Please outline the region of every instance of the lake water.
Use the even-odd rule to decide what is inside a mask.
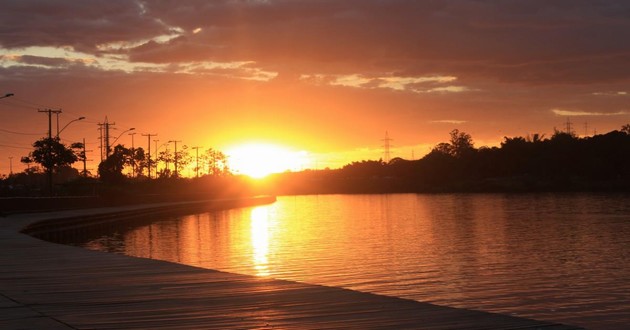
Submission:
[[[592,329],[630,329],[630,195],[568,194],[445,194],[441,195],[395,194],[391,195],[331,195],[279,197],[275,204],[156,220],[149,224],[124,229],[81,243],[87,248],[175,262],[226,271],[341,287],[451,306],[503,313],[582,326]]]

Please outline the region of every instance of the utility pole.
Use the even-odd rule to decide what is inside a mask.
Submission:
[[[141,136],[147,136],[148,140],[148,176],[150,180],[151,178],[151,169],[152,165],[151,158],[151,137],[156,136],[158,135],[156,134],[141,134]],[[157,177],[157,172],[156,175]]]
[[[10,174],[8,175],[12,176],[13,175],[12,166],[12,161],[13,157],[11,156],[8,157],[10,161]]]
[[[132,155],[132,177],[136,178],[135,161],[135,157],[136,153],[135,152],[134,139],[134,135],[138,133],[135,132],[127,134],[130,135],[132,139],[132,149],[131,147]]]
[[[59,114],[61,111],[56,113],[56,136],[58,137],[60,132],[59,129]]]
[[[155,170],[156,176],[157,178],[158,168],[158,145],[159,139],[154,139],[155,147],[155,160],[156,158],[155,166]]]
[[[104,124],[105,126],[105,151],[106,159],[108,158],[111,152],[110,139],[110,126],[112,126],[116,124],[114,123],[109,123],[107,120],[107,116]]]
[[[52,143],[52,113],[61,113],[61,109],[55,109],[57,110],[49,109],[43,109],[45,110],[38,109],[38,112],[43,113],[48,113],[48,138],[50,143]],[[52,196],[53,194],[53,171],[52,167],[45,169],[47,170],[48,184],[49,195]],[[46,153],[46,158],[52,157],[52,150],[50,150],[51,146],[50,144]]]
[[[86,166],[87,161],[86,146],[85,142],[85,138],[83,138],[83,149],[82,153],[83,169],[83,176],[86,177],[87,177],[87,164]]]
[[[103,143],[102,124],[98,123],[99,139],[100,158],[100,162],[103,162]]]
[[[196,146],[191,148],[196,150],[196,167],[195,169],[197,179],[199,176],[199,158],[198,151],[200,147]]]
[[[175,155],[174,159],[175,163],[175,176],[177,179],[178,175],[178,160],[177,147],[177,143],[179,142],[183,142],[180,140],[181,141],[174,140],[170,140],[169,143],[173,142],[175,145]]]
[[[104,122],[98,124],[101,131],[101,161],[108,158],[111,152],[109,141],[110,133],[109,135],[110,127],[115,125],[115,123],[109,123],[108,120],[107,115]],[[103,131],[104,129],[104,133],[103,135]]]
[[[48,115],[48,138],[51,139],[52,139],[52,115],[53,113],[58,114],[62,112],[61,109],[43,109],[45,110],[38,109],[38,112],[43,113],[47,113]]]

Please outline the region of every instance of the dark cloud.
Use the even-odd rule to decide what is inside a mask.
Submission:
[[[0,46],[6,48],[20,48],[32,46],[70,46],[78,50],[95,53],[97,45],[110,42],[131,41],[152,37],[169,32],[169,28],[160,22],[157,18],[144,15],[142,7],[137,1],[119,0],[102,0],[84,1],[62,0],[49,1],[41,0],[4,0],[1,5],[0,16],[2,27],[0,31]]]
[[[145,43],[130,50],[118,49],[111,52],[129,56],[131,62],[168,63],[203,61],[253,61],[266,70],[284,72],[347,74],[377,72],[407,72],[421,75],[442,74],[477,77],[532,84],[585,82],[591,79],[599,81],[626,79],[630,70],[627,58],[630,52],[630,3],[619,1],[566,0],[562,1],[500,0],[493,1],[455,0],[410,1],[352,0],[341,1],[325,0],[268,0],[179,1],[173,0],[138,1],[120,0],[80,1],[65,0],[53,1],[16,0],[3,2],[0,20],[4,23],[0,33],[0,46],[7,48],[34,46],[69,46],[86,53],[101,54],[96,45],[116,42]],[[179,36],[167,41],[147,41],[166,34]]]
[[[147,3],[147,11],[170,25],[183,27],[188,30],[202,28],[201,33],[166,43],[139,47],[132,52],[132,60],[153,62],[188,61],[203,59],[223,61],[255,61],[269,69],[300,68],[306,73],[327,72],[347,73],[376,71],[415,70],[419,74],[460,74],[457,70],[463,68],[468,75],[478,74],[504,81],[536,83],[583,81],[590,73],[597,80],[617,80],[627,75],[630,33],[630,4],[613,1],[464,1],[357,1],[245,1],[181,2],[159,1]],[[550,74],[556,67],[560,72]]]

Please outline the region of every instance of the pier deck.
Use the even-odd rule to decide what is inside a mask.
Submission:
[[[121,208],[111,209],[81,210],[34,214],[11,215],[0,219],[0,329],[547,329],[560,330],[580,328],[560,324],[489,313],[445,307],[408,300],[328,287],[228,273],[159,261],[99,252],[45,242],[20,233],[20,229],[32,223],[51,218],[73,217],[97,213],[120,212]]]

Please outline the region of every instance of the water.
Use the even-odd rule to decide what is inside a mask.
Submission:
[[[495,312],[583,326],[592,329],[618,329],[630,327],[630,202],[630,196],[585,194],[467,195],[454,194],[434,195],[398,194],[394,195],[339,195],[279,197],[275,204],[157,220],[149,224],[125,229],[81,243],[88,248],[164,260],[226,271],[341,287],[451,306]]]

